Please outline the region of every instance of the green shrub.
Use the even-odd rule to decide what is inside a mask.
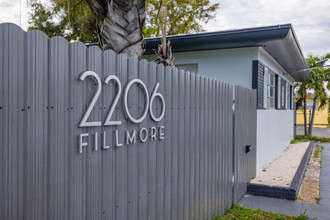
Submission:
[[[330,113],[328,113],[328,119],[327,117],[328,121],[328,124],[330,124]]]

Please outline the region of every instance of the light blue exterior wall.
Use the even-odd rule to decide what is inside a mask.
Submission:
[[[218,50],[198,51],[188,52],[174,53],[176,64],[187,64],[198,63],[198,74],[204,75],[212,78],[222,80],[220,81],[228,82],[234,85],[239,85],[243,86],[247,88],[252,88],[252,61],[258,58],[258,48],[242,48],[238,49],[228,49]],[[144,57],[149,61],[155,60],[155,55],[148,55]]]
[[[294,83],[294,80],[287,74],[282,74],[286,72],[281,65],[279,65],[277,61],[266,51],[261,47],[260,47],[258,51],[258,60],[270,69],[280,76],[291,85],[295,84]]]

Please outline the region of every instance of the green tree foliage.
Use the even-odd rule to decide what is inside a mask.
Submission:
[[[41,2],[38,0],[30,0],[30,9],[29,30],[34,29],[38,29],[44,32],[50,37],[57,35],[63,36],[70,41],[71,40],[78,40],[85,43],[93,43],[98,42],[98,31],[99,22],[92,12],[85,0],[49,0]],[[207,22],[215,16],[216,11],[219,7],[219,4],[213,4],[208,0],[198,0],[194,1],[190,0],[186,1],[178,0],[167,0],[168,16],[168,22],[167,27],[168,35],[193,33],[205,31],[203,28],[202,24]],[[161,23],[159,20],[159,7],[161,1],[151,0],[146,0],[146,8],[147,18],[143,33],[145,37],[158,36],[161,34]]]
[[[211,4],[210,0],[167,0],[167,35],[187,34],[192,33],[204,32],[205,30],[202,25],[204,23],[208,23],[208,21],[214,18],[216,14],[216,11],[219,7],[219,3]],[[148,37],[151,36],[160,36],[162,24],[159,18],[160,1],[154,0],[146,0],[146,13],[147,15],[146,24],[143,31],[144,36]]]
[[[61,36],[65,37],[68,41],[74,40],[78,40],[85,43],[94,43],[98,41],[98,20],[93,14],[88,5],[84,0],[51,0],[42,3],[37,0],[31,0],[30,2],[29,25],[28,30],[37,29],[42,31],[46,33],[49,37],[54,36]]]
[[[322,68],[322,63],[316,63],[319,61],[326,59],[326,58],[330,59],[330,53],[320,57],[316,57],[309,55],[306,59],[307,64],[309,68],[316,68],[311,70],[310,69],[311,76],[311,80],[307,82],[299,82],[295,84],[297,99],[298,97],[297,104],[297,108],[303,105],[304,109],[305,133],[305,135],[311,134],[314,121],[315,111],[317,106],[318,108],[318,110],[326,105],[327,99],[326,88],[330,90],[330,68]],[[312,91],[310,98],[313,98],[312,116],[310,120],[307,122],[306,99],[308,98],[307,91]],[[318,99],[319,103],[319,106],[316,105]],[[307,123],[308,125],[308,133],[307,130]]]

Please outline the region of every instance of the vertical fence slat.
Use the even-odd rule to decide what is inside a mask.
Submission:
[[[200,179],[201,181],[200,174],[200,144],[199,146],[200,140],[200,129],[201,125],[200,120],[200,107],[201,109],[200,101],[200,79],[201,81],[200,75],[196,75],[195,79],[195,93],[196,113],[194,118],[195,118],[196,123],[194,128],[195,132],[195,158],[193,164],[194,162],[195,170],[195,176],[194,180],[195,184],[195,208],[194,206],[195,214],[195,219],[200,219],[200,204],[201,200],[200,193]]]
[[[220,82],[216,81],[215,101],[215,120],[217,121],[216,126],[215,135],[216,133],[216,153],[215,151],[216,159],[216,172],[215,176],[216,186],[216,193],[215,191],[216,202],[217,214],[223,213],[222,212],[220,201],[220,196],[219,192],[221,189],[221,183],[219,177],[221,175],[219,175],[221,167],[219,162],[220,160],[221,155],[220,152],[221,147],[220,142],[220,136],[219,123],[222,123],[220,122],[219,113],[220,109],[219,100],[219,96]]]
[[[25,95],[25,106],[26,110],[24,127],[25,133],[24,140],[25,144],[24,157],[24,173],[26,181],[24,185],[24,209],[25,217],[31,219],[39,219],[46,218],[46,211],[47,204],[43,202],[47,195],[47,192],[44,187],[47,182],[47,166],[44,165],[46,160],[47,152],[47,129],[47,122],[48,112],[46,108],[48,97],[48,77],[47,73],[48,69],[48,37],[43,33],[39,31],[31,31],[26,34],[26,48],[25,55],[27,60],[25,70],[25,82],[26,86]]]
[[[185,158],[184,151],[184,104],[185,98],[184,96],[185,86],[184,82],[185,78],[185,74],[183,70],[180,70],[179,73],[179,94],[178,92],[179,98],[179,131],[178,156],[178,196],[178,219],[183,219],[184,217],[184,156]]]
[[[156,198],[157,204],[157,219],[164,219],[164,181],[165,168],[164,159],[164,141],[157,141],[156,147],[157,163],[156,165],[157,179],[156,183],[157,187],[157,200]],[[159,85],[158,91],[162,94],[164,94],[164,73],[165,69],[162,63],[157,66],[156,81]],[[156,108],[154,112],[155,112],[156,116],[160,115],[162,107],[157,97],[154,101],[154,102],[153,106]],[[155,123],[155,127],[158,131],[158,127],[163,126],[164,126],[164,120],[159,121],[161,122]],[[154,89],[156,84],[149,86],[149,89],[151,93]]]
[[[138,215],[138,219],[147,219],[148,217],[148,161],[148,142],[143,143],[141,141],[139,144],[139,179],[138,183],[139,187],[139,200]],[[144,82],[148,82],[148,62],[145,60],[141,60],[139,63],[139,78]],[[145,106],[145,98],[144,94],[140,92],[139,95],[139,101],[138,99],[139,106],[140,112],[139,110],[139,115],[143,115],[143,109]],[[139,124],[139,130],[143,128],[148,128],[149,126],[148,120],[144,120],[143,122]]]
[[[178,176],[179,166],[179,158],[178,154],[179,150],[179,110],[179,73],[177,68],[174,68],[172,72],[172,92],[173,96],[172,101],[172,115],[171,138],[173,146],[172,151],[172,173],[171,178],[172,182],[171,185],[172,189],[171,200],[171,219],[178,219],[178,211],[179,213],[178,204],[178,180],[179,174]]]
[[[0,85],[2,90],[0,104],[1,107],[0,112],[1,124],[2,158],[0,163],[2,168],[1,175],[1,189],[0,193],[1,197],[1,206],[0,217],[4,219],[17,219],[23,217],[23,200],[19,199],[22,195],[23,191],[23,163],[19,161],[23,161],[23,127],[24,105],[24,81],[24,32],[20,27],[7,24],[1,24],[0,26],[1,62],[0,68],[1,72],[1,78]]]
[[[232,204],[232,179],[233,175],[232,171],[233,161],[233,150],[232,152],[233,144],[233,114],[232,110],[233,100],[233,86],[229,84],[228,85],[228,94],[229,94],[227,98],[227,122],[228,126],[227,131],[228,136],[227,134],[228,146],[227,144],[228,152],[228,159],[229,161],[227,171],[228,169],[228,180],[229,178],[227,191],[228,193],[228,204],[226,208],[230,208]]]
[[[171,176],[172,170],[172,154],[173,144],[171,136],[172,128],[173,107],[172,102],[173,97],[172,88],[172,68],[166,66],[165,71],[164,88],[162,93],[164,97],[166,106],[164,118],[165,118],[165,137],[164,144],[165,156],[164,162],[165,164],[165,172],[164,176],[165,180],[165,197],[164,204],[165,202],[164,215],[164,219],[172,219],[171,215],[172,211],[171,207],[172,195],[172,180]]]
[[[0,174],[2,178],[0,180],[0,198],[2,198],[0,201],[1,212],[0,213],[0,218],[4,219],[8,218],[8,213],[7,190],[5,186],[7,186],[7,178],[6,174],[7,164],[7,154],[9,145],[8,144],[8,138],[6,135],[8,129],[6,121],[8,120],[8,104],[7,97],[8,85],[7,81],[8,73],[5,57],[8,57],[5,48],[9,46],[6,41],[6,29],[5,25],[0,25],[0,74],[0,90],[0,138],[4,146],[5,144],[7,147],[1,147],[2,153],[0,156],[0,165],[2,169],[0,169]]]
[[[138,143],[134,145],[127,145],[128,155],[127,161],[128,163],[127,169],[128,175],[128,180],[127,178],[128,183],[138,183],[138,152],[139,148]],[[127,207],[128,205],[127,211],[128,219],[135,219],[138,214],[138,184],[128,184],[128,202]],[[134,118],[139,118],[138,112],[138,108],[139,94],[141,91],[140,85],[134,84],[129,91],[128,96],[128,104],[130,112]],[[132,57],[128,59],[128,82],[133,79],[138,78],[138,61],[136,57]],[[138,124],[129,122],[128,127],[128,132],[132,133],[131,132],[138,129]],[[145,106],[142,107],[144,110]]]
[[[86,175],[87,187],[86,191],[87,199],[87,204],[86,204],[89,208],[87,212],[87,218],[92,219],[101,219],[102,210],[101,201],[101,194],[102,180],[101,182],[102,174],[101,176],[102,165],[99,142],[100,144],[100,136],[101,130],[100,126],[99,126],[89,128],[90,133],[88,139],[89,139],[88,154],[88,160],[86,161],[87,167],[87,177]],[[87,64],[88,70],[93,71],[99,75],[101,79],[101,86],[103,86],[102,73],[102,60],[103,53],[98,46],[93,46],[88,48],[87,53]],[[104,111],[101,101],[101,96],[97,100],[88,120],[89,121],[101,121],[102,113],[100,112]],[[88,94],[87,103],[89,103],[96,91],[99,85],[93,78],[89,77],[88,90]]]
[[[72,136],[69,148],[72,153],[70,178],[71,179],[70,190],[70,196],[71,200],[69,204],[69,209],[71,213],[70,218],[73,219],[86,219],[86,206],[87,202],[86,191],[87,186],[85,180],[87,175],[86,171],[87,151],[88,149],[84,148],[82,154],[79,153],[78,144],[78,140],[79,134],[86,133],[88,129],[84,128],[79,128],[79,123],[87,107],[88,103],[87,98],[86,100],[87,92],[88,82],[83,82],[79,80],[80,75],[87,70],[87,47],[81,43],[75,43],[70,45],[70,74],[71,78],[70,83],[72,82],[70,108],[70,131]]]
[[[183,191],[184,199],[183,197],[184,205],[184,214],[183,219],[189,219],[189,207],[190,202],[189,199],[189,191],[190,193],[189,186],[190,186],[189,181],[190,169],[189,165],[191,146],[189,141],[190,137],[189,135],[191,131],[190,122],[190,73],[186,71],[184,81],[184,89],[183,94],[184,98],[183,105],[183,112],[182,117],[184,117],[184,141],[182,146],[183,148],[183,155],[184,160],[183,167],[184,170],[183,175],[184,180],[183,181],[183,186],[184,193]]]
[[[190,96],[189,95],[190,101],[189,106],[188,106],[190,110],[190,115],[189,119],[190,123],[189,129],[191,130],[189,137],[189,141],[188,150],[190,155],[189,158],[189,202],[190,200],[189,209],[190,207],[189,214],[189,219],[193,219],[197,217],[196,216],[195,211],[196,211],[195,202],[196,198],[195,197],[195,174],[196,170],[195,166],[196,160],[195,161],[196,145],[196,134],[197,136],[196,129],[196,119],[195,115],[196,111],[196,95],[195,91],[196,75],[195,73],[192,73],[190,77],[190,88],[189,92]]]
[[[65,219],[68,215],[68,202],[66,193],[68,189],[68,174],[66,168],[67,164],[66,157],[66,145],[65,141],[66,131],[66,124],[68,112],[66,110],[68,99],[67,101],[68,92],[67,88],[69,72],[68,65],[68,43],[63,37],[54,37],[49,40],[49,103],[48,107],[49,113],[49,135],[48,144],[49,148],[48,159],[48,171],[49,175],[48,182],[48,219]]]
[[[211,120],[212,124],[212,167],[212,212],[212,218],[215,218],[217,215],[217,211],[218,207],[216,205],[216,168],[217,170],[216,163],[216,156],[217,158],[216,151],[216,140],[215,142],[216,134],[216,126],[217,120],[216,122],[215,107],[216,109],[215,100],[215,95],[216,87],[215,80],[212,80],[212,116]]]
[[[99,139],[101,155],[102,167],[101,169],[102,173],[102,188],[103,192],[101,196],[102,196],[102,220],[110,219],[114,217],[116,208],[115,203],[115,181],[116,181],[114,177],[116,172],[116,167],[115,148],[113,144],[113,135],[115,130],[117,126],[112,125],[108,126],[103,126]],[[103,109],[101,118],[103,123],[105,121],[114,102],[117,95],[122,90],[119,90],[119,84],[112,79],[108,84],[103,83],[102,104]],[[103,69],[102,80],[104,80],[109,76],[118,74],[116,71],[116,55],[112,50],[107,50],[103,52]],[[111,118],[111,121],[118,121],[118,115],[115,110]],[[120,104],[118,103],[115,109]]]
[[[205,139],[201,132],[200,133],[200,144],[199,142],[200,150],[200,200],[200,209],[199,213],[201,217],[205,217],[206,216],[205,207],[206,209],[205,184],[206,180],[205,175],[205,168],[204,170],[205,164]],[[205,78],[206,77],[202,76],[200,82],[200,107],[201,105],[200,112],[200,126],[201,124],[200,130],[205,131],[205,82]]]
[[[227,166],[226,159],[229,159],[227,158],[222,156],[221,165],[221,172],[223,175],[221,182],[222,189],[221,190],[221,209],[224,210],[227,204],[226,192],[227,182],[227,172],[226,174]],[[220,131],[221,139],[221,151],[222,155],[226,155],[225,151],[226,147],[225,130],[225,121],[226,123],[225,116],[225,105],[222,104],[221,107],[220,111],[224,113],[221,114],[221,133]],[[222,81],[221,83],[221,90],[220,99],[221,103],[224,103],[225,101],[224,96],[225,98],[225,85]]]
[[[116,173],[115,177],[116,181],[115,185],[116,199],[115,208],[116,206],[115,213],[115,219],[128,219],[127,206],[128,200],[127,193],[127,189],[128,185],[127,178],[128,173],[127,170],[127,147],[121,146],[116,146],[114,151],[116,155]],[[123,54],[118,54],[116,60],[116,72],[121,83],[124,88],[126,86],[125,82],[127,82],[127,70],[128,72],[127,56]],[[126,118],[124,114],[124,110],[122,106],[118,103],[116,110],[116,114],[117,120],[121,121],[121,125],[116,126],[116,131],[118,131],[118,144],[122,144],[124,139],[124,134],[127,129],[127,125]],[[116,133],[112,133],[112,145],[116,145]]]
[[[148,219],[156,219],[157,217],[157,159],[156,142],[152,141],[154,142],[149,142],[148,163]],[[156,77],[157,65],[154,63],[150,63],[149,65],[148,80],[148,88],[153,88],[153,87],[156,83]],[[155,127],[156,125],[155,121],[149,120],[149,127]]]

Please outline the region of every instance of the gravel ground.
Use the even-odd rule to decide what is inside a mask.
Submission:
[[[299,166],[302,159],[309,145],[309,142],[302,142],[294,144],[290,144],[288,148],[283,152],[281,156],[276,159],[271,163],[268,166],[265,170],[250,182],[252,183],[259,184],[263,184],[272,186],[276,186],[289,187]]]
[[[299,202],[306,203],[314,205],[317,205],[319,201],[319,192],[320,176],[320,172],[321,154],[322,150],[320,146],[316,145],[315,145],[313,149],[312,156],[311,156],[306,169],[303,180],[302,184],[297,201]]]

